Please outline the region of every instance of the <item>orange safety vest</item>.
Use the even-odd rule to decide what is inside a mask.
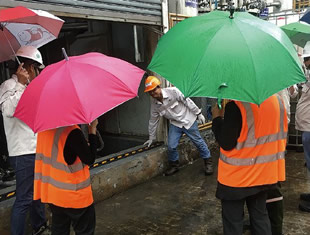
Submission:
[[[285,180],[285,153],[287,134],[287,120],[286,111],[282,101],[278,96],[273,95],[266,100],[260,105],[252,104],[238,101],[234,101],[240,110],[242,117],[242,126],[239,138],[234,149],[227,151],[221,148],[218,169],[218,180],[221,184],[232,187],[249,187],[262,185],[273,184]]]
[[[68,165],[65,161],[63,153],[64,147],[68,136],[71,131],[80,127],[76,126],[65,127],[49,130],[38,133],[35,165],[34,186],[34,200],[40,199],[44,203],[50,203],[60,207],[69,208],[83,208],[87,207],[93,203],[93,199],[91,186],[90,175],[88,166],[82,163],[78,157],[72,165]]]

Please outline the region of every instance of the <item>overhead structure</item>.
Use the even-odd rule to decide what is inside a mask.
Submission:
[[[78,18],[82,18],[104,20],[122,22],[141,23],[155,25],[162,25],[162,0],[86,0],[51,0],[47,1],[43,0],[19,0],[15,1],[7,0],[1,0],[0,8],[23,6],[34,9],[39,9],[48,11],[59,16],[65,16]]]

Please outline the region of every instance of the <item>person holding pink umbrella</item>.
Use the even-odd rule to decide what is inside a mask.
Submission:
[[[45,68],[40,75],[28,87],[20,101],[14,115],[28,125],[33,131],[38,133],[35,168],[34,199],[41,199],[42,202],[49,203],[52,213],[52,235],[70,234],[70,224],[77,234],[94,234],[95,228],[95,214],[88,166],[94,162],[97,148],[96,134],[97,118],[112,109],[137,96],[139,87],[144,71],[137,67],[123,60],[94,52],[81,55],[68,57],[63,48],[65,60],[60,61]],[[77,124],[89,124],[89,147],[80,129]]]
[[[29,46],[22,46],[16,53],[22,63],[18,67],[16,73],[8,80],[3,83],[0,88],[0,102],[8,148],[10,164],[14,169],[16,173],[16,199],[13,206],[11,218],[11,235],[20,235],[24,234],[25,223],[28,210],[30,210],[33,234],[48,234],[49,229],[47,225],[47,221],[45,217],[45,207],[39,200],[33,201],[33,191],[34,171],[36,144],[36,136],[32,130],[23,122],[13,116],[16,107],[21,97],[27,86],[39,73],[39,68],[43,66],[43,62],[41,54],[35,47]]]
[[[48,203],[52,212],[52,235],[63,235],[70,234],[70,227],[72,226],[76,234],[91,235],[95,234],[95,228],[96,222],[89,168],[88,165],[95,163],[98,141],[96,134],[98,121],[96,118],[88,127],[89,139],[89,146],[83,134],[78,125],[69,126],[52,129],[40,132],[38,134],[35,166],[34,197],[35,200],[40,200],[45,203]]]

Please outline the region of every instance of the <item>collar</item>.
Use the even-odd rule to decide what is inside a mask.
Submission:
[[[18,81],[18,79],[16,74],[13,74],[11,78],[15,80],[17,83]]]
[[[162,89],[162,94],[164,99],[168,98],[168,94],[166,90],[163,88]]]

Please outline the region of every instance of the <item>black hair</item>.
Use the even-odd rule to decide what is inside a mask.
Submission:
[[[306,62],[310,60],[310,57],[304,57],[304,62]]]
[[[23,57],[18,56],[18,59],[20,63],[24,63],[24,67],[26,68],[32,65],[33,65],[37,68],[39,68],[40,64],[37,62],[31,59]],[[16,59],[16,68],[18,68],[19,64]]]

